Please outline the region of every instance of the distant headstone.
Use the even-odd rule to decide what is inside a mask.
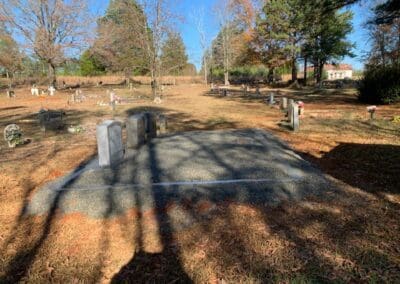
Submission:
[[[40,110],[38,114],[38,118],[40,125],[42,131],[53,130],[57,130],[63,127],[64,123],[63,119],[64,113],[61,111],[56,111]]]
[[[288,99],[286,97],[282,97],[281,102],[281,106],[280,106],[282,110],[286,110],[288,106]]]
[[[16,96],[14,91],[12,90],[8,90],[7,93],[7,97],[10,98],[15,98]]]
[[[54,86],[50,86],[48,89],[49,93],[50,96],[54,96],[56,91],[56,90]]]
[[[293,103],[295,104],[292,104],[292,128],[294,131],[298,131],[300,126],[299,117],[299,107],[297,103]]]
[[[39,96],[39,89],[35,86],[37,85],[33,85],[31,89],[31,95]]]
[[[115,121],[111,120],[107,120],[97,126],[96,130],[98,151],[99,159],[99,166],[104,167],[115,165],[123,159],[124,153],[122,139],[122,127],[120,122]]]
[[[288,120],[290,123],[291,125],[292,123],[292,114],[294,101],[293,99],[289,99],[288,102]]]
[[[164,115],[159,115],[158,119],[159,131],[159,132],[162,136],[162,134],[166,134],[167,132],[167,117]]]
[[[272,92],[270,92],[269,101],[269,105],[274,105],[275,101],[274,100],[274,93]]]
[[[127,148],[131,149],[133,148],[137,148],[145,142],[145,136],[146,132],[145,125],[145,118],[143,114],[136,114],[134,115],[133,115],[128,118],[126,126],[127,130]]]

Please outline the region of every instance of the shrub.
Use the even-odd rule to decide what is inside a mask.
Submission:
[[[395,103],[400,101],[400,65],[392,65],[390,66],[386,66],[370,67],[364,74],[364,78],[360,82],[358,89],[359,93],[359,100],[362,102],[372,104],[388,104]]]

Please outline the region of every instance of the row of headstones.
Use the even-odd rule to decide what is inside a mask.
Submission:
[[[298,131],[300,127],[299,112],[299,104],[297,103],[292,99],[287,99],[286,97],[282,97],[281,100],[280,108],[284,111],[286,111],[288,117],[288,121],[290,126],[294,131]]]
[[[158,115],[148,112],[133,115],[129,117],[126,122],[127,139],[126,144],[126,149],[136,149],[157,136],[157,127],[160,134],[165,134],[167,131],[167,118],[163,115]],[[97,126],[96,131],[98,149],[99,163],[101,167],[111,166],[121,161],[124,156],[124,149],[122,137],[122,123],[114,120],[107,120]]]

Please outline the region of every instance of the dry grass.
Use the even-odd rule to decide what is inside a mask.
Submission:
[[[299,153],[325,171],[338,188],[327,190],[325,198],[316,198],[297,203],[286,203],[276,207],[255,207],[249,204],[220,203],[210,220],[201,222],[186,230],[169,234],[159,232],[160,222],[155,211],[142,214],[134,211],[106,220],[94,220],[77,214],[61,216],[55,211],[46,216],[32,218],[23,215],[23,208],[33,194],[41,185],[66,173],[96,153],[95,126],[101,120],[112,117],[111,109],[97,105],[97,101],[106,100],[106,91],[99,88],[83,89],[88,101],[67,105],[68,91],[51,98],[30,97],[28,89],[18,89],[15,101],[0,97],[0,128],[11,122],[18,123],[32,143],[12,150],[0,144],[0,282],[14,282],[18,280],[32,282],[108,282],[126,277],[140,283],[149,278],[154,282],[172,282],[188,278],[197,283],[334,282],[381,282],[396,283],[400,281],[400,223],[398,218],[400,211],[399,173],[400,169],[400,125],[392,122],[392,117],[399,114],[399,105],[380,107],[376,121],[370,122],[364,105],[358,104],[353,90],[322,92],[281,90],[288,96],[306,101],[306,112],[302,120],[300,132],[294,134],[278,124],[285,117],[279,109],[266,106],[264,97],[232,97],[218,98],[205,95],[203,86],[168,86],[162,105],[155,105],[150,101],[148,88],[141,87],[133,92],[118,88],[117,93],[125,98],[142,97],[129,104],[118,106],[115,116],[120,119],[132,112],[144,109],[159,111],[168,114],[171,131],[256,127],[271,131],[285,140]],[[63,132],[42,134],[34,120],[34,115],[41,107],[66,110],[69,124],[82,124],[87,130],[84,134],[74,135]],[[182,208],[198,215],[198,209]]]
[[[125,75],[105,75],[103,76],[92,76],[88,77],[76,76],[59,76],[56,80],[60,83],[64,82],[68,85],[74,85],[78,84],[89,85],[97,85],[100,81],[104,84],[110,85],[115,84],[120,84],[125,81]],[[201,83],[203,80],[201,76],[162,76],[162,83],[171,85],[188,84]],[[151,81],[151,78],[147,76],[134,76],[130,78],[137,84],[141,84],[150,85]]]

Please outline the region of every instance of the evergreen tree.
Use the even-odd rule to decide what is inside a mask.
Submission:
[[[124,71],[128,73],[133,72],[137,74],[143,74],[148,72],[148,66],[143,45],[138,34],[144,34],[150,31],[146,28],[143,28],[146,18],[143,10],[136,0],[111,0],[105,14],[98,22],[98,28],[97,37],[93,49],[93,53],[97,59],[101,61],[102,65],[111,71]]]
[[[86,50],[81,56],[79,63],[80,71],[81,75],[86,76],[90,76],[102,74],[105,72],[105,66],[97,59],[95,54],[92,54],[90,50]]]
[[[322,82],[323,68],[326,63],[330,61],[341,60],[345,55],[353,56],[352,50],[354,46],[352,43],[347,40],[347,36],[352,30],[352,23],[351,23],[353,16],[352,12],[348,11],[344,12],[335,11],[331,11],[327,13],[317,11],[314,18],[311,19],[308,31],[308,39],[303,48],[306,54],[311,60],[314,66],[314,71],[315,77],[318,83]]]
[[[174,75],[182,75],[182,71],[184,70],[187,65],[188,57],[186,53],[185,46],[181,37],[179,33],[173,32],[169,32],[167,38],[162,47],[161,52],[161,57],[160,57],[162,69],[165,74]]]
[[[264,51],[264,60],[271,70],[289,61],[292,67],[292,79],[293,81],[297,80],[297,60],[299,56],[305,33],[305,28],[304,24],[305,20],[304,8],[304,2],[299,0],[273,0],[266,2],[258,19],[257,24],[258,41]]]
[[[11,34],[7,31],[4,25],[0,25],[0,67],[4,69],[8,78],[13,78],[14,73],[22,69],[22,61],[23,57],[20,51],[16,42],[13,38]],[[10,81],[10,85],[13,83]]]

